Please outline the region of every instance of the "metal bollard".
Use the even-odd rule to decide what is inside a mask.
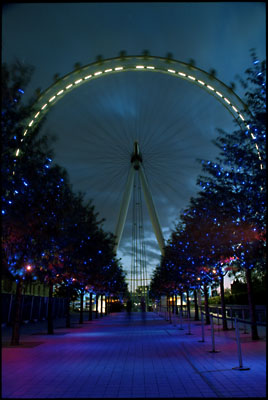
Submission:
[[[7,322],[9,325],[11,318],[12,303],[13,301],[13,295],[12,293],[10,297],[9,308]]]
[[[233,314],[232,310],[233,311],[231,306],[230,310],[231,324],[231,329],[234,329],[233,324]]]
[[[213,316],[214,315],[210,314],[211,330],[212,346],[212,350],[208,352],[213,353],[217,353],[220,351],[215,350],[215,342],[214,329]]]
[[[32,321],[33,305],[34,301],[34,296],[32,296],[31,303],[30,314],[29,321]]]
[[[243,308],[242,313],[242,318],[245,322],[245,311]],[[246,328],[246,324],[244,321],[244,332],[242,333],[247,334],[248,332]]]
[[[186,335],[192,335],[191,330],[191,329],[190,314],[188,310],[188,333],[187,331]]]
[[[180,308],[180,328],[177,329],[181,330],[185,330],[184,329],[182,326],[182,311]]]
[[[202,310],[201,313],[201,324],[202,336],[202,340],[199,340],[199,342],[203,342],[205,341],[204,336],[204,318]]]
[[[239,366],[238,367],[234,367],[231,369],[238,370],[249,370],[251,369],[247,367],[243,367],[242,358],[241,346],[240,341],[239,328],[239,324],[237,320],[237,318],[235,318],[235,324],[236,338],[238,353]]]
[[[174,311],[173,316],[173,326],[176,327],[176,315]]]

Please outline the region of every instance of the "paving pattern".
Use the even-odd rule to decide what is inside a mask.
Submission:
[[[266,397],[266,341],[262,340],[252,342],[249,335],[241,333],[241,341],[243,365],[251,369],[244,371],[231,369],[239,365],[234,331],[224,332],[215,328],[215,347],[218,353],[211,353],[212,345],[209,326],[205,326],[205,342],[198,342],[201,338],[201,329],[200,322],[191,322],[190,336],[187,321],[183,321],[183,330],[179,329],[180,325],[171,324],[155,313],[132,313],[131,318],[124,312],[112,314],[71,328],[56,328],[54,336],[43,333],[34,334],[29,331],[21,337],[22,345],[15,347],[2,347],[2,398],[185,398],[190,397],[195,398]]]

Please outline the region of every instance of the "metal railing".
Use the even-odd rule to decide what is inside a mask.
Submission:
[[[41,321],[46,319],[48,314],[48,297],[37,296],[29,295],[23,295],[21,305],[21,322],[37,321]],[[1,294],[1,322],[2,326],[8,325],[12,323],[13,319],[15,304],[15,295],[11,294]],[[66,299],[62,298],[52,297],[52,318],[59,318],[65,316],[66,308]]]
[[[245,319],[245,310],[249,310],[247,306],[227,306],[227,313],[229,310],[232,316],[226,315],[226,321],[231,321],[232,327],[235,326],[235,337],[237,348],[238,366],[231,368],[233,369],[242,371],[251,369],[243,365],[241,344],[240,339],[240,329],[239,324],[244,323],[244,334],[245,332],[245,325],[252,325],[251,321]],[[188,310],[186,306],[177,308],[177,313],[175,312],[176,308],[171,309],[171,307],[163,306],[157,306],[155,310],[157,314],[176,327],[178,322],[179,327],[178,330],[184,330],[183,325],[187,324],[189,330],[184,334],[191,335],[191,310]],[[223,317],[220,313],[221,307],[215,306],[209,307],[210,327],[210,332],[212,345],[212,349],[208,352],[214,353],[218,353],[221,351],[217,350],[216,351],[215,336],[214,319],[218,321],[223,319]],[[205,329],[204,316],[207,314],[201,308],[201,332],[202,338],[197,342],[205,342]],[[266,316],[266,306],[258,306],[258,311],[261,311]],[[266,323],[257,321],[256,325],[266,327]],[[236,314],[238,309],[243,318],[243,319],[238,318]],[[183,317],[187,319],[183,321]]]

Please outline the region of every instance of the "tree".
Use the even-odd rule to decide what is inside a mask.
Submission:
[[[202,169],[208,175],[200,176],[198,182],[202,187],[203,191],[211,194],[222,193],[223,204],[220,212],[230,215],[228,226],[232,229],[233,235],[229,248],[236,260],[246,273],[248,292],[248,299],[252,325],[252,339],[258,339],[254,302],[252,295],[251,275],[253,267],[263,271],[265,263],[265,243],[266,227],[265,223],[266,207],[265,175],[266,169],[265,144],[266,134],[266,99],[265,95],[266,81],[266,61],[260,62],[252,52],[253,66],[246,71],[246,79],[239,79],[246,90],[244,102],[247,106],[246,116],[247,120],[247,128],[238,127],[233,133],[227,133],[221,130],[215,142],[216,146],[221,150],[216,162],[202,160]],[[223,229],[227,229],[226,222]]]

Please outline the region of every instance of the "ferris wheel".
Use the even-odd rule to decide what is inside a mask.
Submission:
[[[59,79],[40,95],[35,103],[33,115],[26,121],[22,142],[15,152],[18,158],[25,142],[33,129],[49,112],[50,131],[62,132],[57,147],[57,162],[64,166],[71,166],[69,173],[75,189],[87,188],[88,197],[93,198],[99,213],[107,219],[107,226],[116,236],[116,250],[118,254],[123,241],[122,254],[131,254],[131,265],[126,268],[130,292],[136,292],[139,287],[143,288],[147,286],[150,280],[147,268],[145,247],[150,247],[153,232],[159,248],[159,254],[164,254],[165,236],[174,217],[179,211],[180,199],[188,199],[191,192],[187,186],[193,186],[191,175],[197,176],[198,167],[194,159],[210,156],[215,150],[210,141],[214,137],[216,128],[230,127],[235,119],[242,127],[250,129],[245,116],[246,107],[240,98],[225,84],[210,74],[188,63],[154,56],[125,56],[111,59],[103,60],[78,68]],[[147,211],[147,220],[144,216],[144,199]],[[127,217],[131,215],[130,206],[132,201],[132,219]],[[261,165],[261,156],[256,148]],[[124,230],[127,236],[124,242]]]

